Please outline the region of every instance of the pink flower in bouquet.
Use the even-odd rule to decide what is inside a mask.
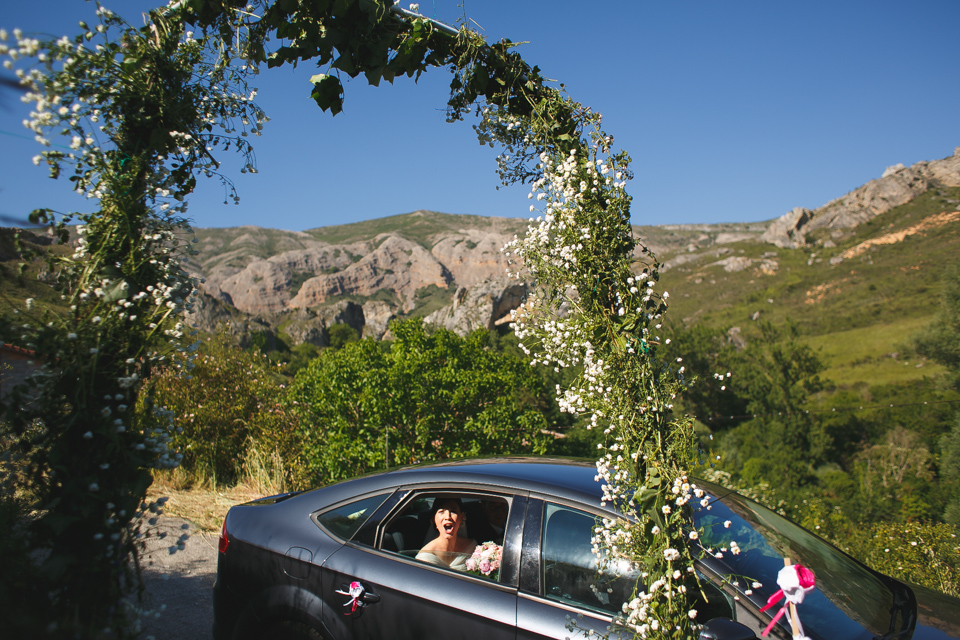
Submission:
[[[493,573],[499,570],[502,559],[502,546],[498,545],[490,541],[477,546],[471,556],[466,562],[466,567],[468,571],[478,572],[485,576],[489,576]]]

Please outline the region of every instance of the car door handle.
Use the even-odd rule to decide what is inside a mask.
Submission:
[[[358,580],[349,584],[341,584],[337,593],[348,596],[351,599],[344,605],[351,607],[351,612],[355,612],[356,608],[380,602],[381,598],[377,593],[370,591]]]

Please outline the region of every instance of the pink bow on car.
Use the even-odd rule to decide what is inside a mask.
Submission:
[[[788,612],[788,608],[792,605],[795,619],[794,638],[806,638],[794,605],[802,603],[806,594],[814,590],[815,586],[815,576],[811,570],[801,565],[788,565],[779,571],[777,581],[780,589],[769,597],[766,605],[759,610],[764,611],[771,608],[782,599],[786,599],[784,604],[764,630],[761,635],[765,637],[781,617]]]
[[[349,596],[351,599],[344,604],[344,608],[350,606],[350,610],[343,615],[349,615],[357,611],[358,608],[365,606],[365,605],[360,599],[364,593],[364,589],[360,582],[355,581],[350,583],[348,591],[337,590],[336,593]]]

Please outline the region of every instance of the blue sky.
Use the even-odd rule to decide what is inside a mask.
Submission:
[[[960,6],[955,0],[794,2],[689,0],[685,2],[529,0],[423,0],[420,12],[453,25],[464,11],[492,42],[501,38],[530,42],[519,50],[526,60],[565,85],[573,98],[604,114],[604,128],[632,155],[636,179],[627,187],[634,198],[632,217],[635,224],[745,222],[772,219],[797,206],[815,208],[878,176],[890,165],[946,157],[960,144],[960,41],[956,36]],[[373,219],[420,209],[494,216],[529,216],[526,186],[496,190],[495,151],[478,145],[469,121],[448,125],[443,114],[450,74],[441,68],[423,75],[418,84],[405,77],[373,89],[361,77],[346,83],[345,111],[336,117],[320,111],[309,97],[315,65],[262,71],[257,101],[272,119],[256,143],[259,174],[240,175],[238,161],[222,157],[239,190],[242,203],[225,205],[221,186],[209,180],[192,198],[188,214],[199,228],[249,225],[296,230]],[[83,209],[90,205],[72,194],[65,180],[54,182],[29,160],[39,149],[21,123],[27,110],[6,90],[0,97],[0,217],[22,219],[32,208]],[[81,0],[33,0],[6,4],[0,18],[0,27],[54,35],[75,34],[77,20],[91,17],[95,6]],[[139,10],[152,4],[141,0],[107,0],[104,5],[135,21]]]

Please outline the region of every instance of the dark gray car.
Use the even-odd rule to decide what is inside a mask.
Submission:
[[[597,518],[618,516],[600,503],[601,491],[593,464],[569,460],[512,458],[466,461],[408,468],[364,477],[308,492],[275,496],[232,508],[224,521],[215,589],[214,639],[321,638],[326,640],[423,639],[539,640],[575,637],[568,625],[603,631],[632,591],[631,576],[610,577],[605,589],[596,591],[597,574],[591,539]],[[813,640],[960,638],[960,600],[910,586],[873,571],[809,532],[738,494],[704,482],[697,482],[710,496],[709,508],[699,507],[694,516],[705,547],[721,548],[735,540],[741,552],[716,558],[707,554],[697,567],[705,585],[706,600],[698,604],[698,619],[708,624],[703,637],[737,640],[758,636],[776,610],[759,611],[777,587],[776,578],[787,557],[814,570],[818,586],[799,607],[805,633]],[[435,501],[458,497],[467,516],[461,535],[484,537],[503,546],[500,570],[488,574],[470,573],[416,559],[417,552],[435,535],[431,513]],[[784,618],[768,637],[792,637]],[[500,513],[501,522],[489,522],[491,513]]]

